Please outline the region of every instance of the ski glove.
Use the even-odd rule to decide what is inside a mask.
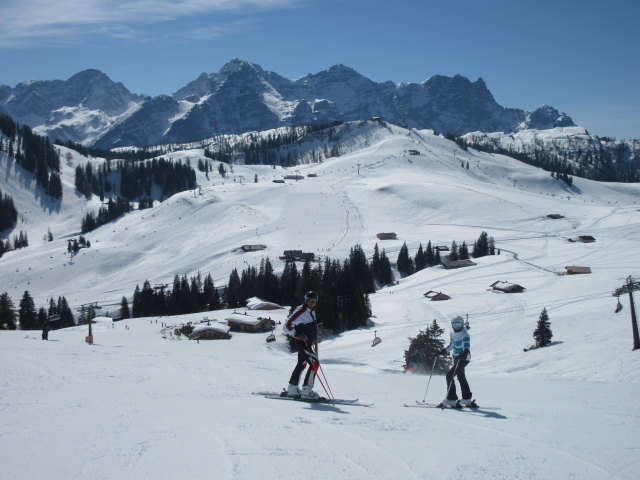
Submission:
[[[461,353],[459,356],[460,360],[465,361],[466,361],[467,357],[469,353],[469,349],[465,348]]]

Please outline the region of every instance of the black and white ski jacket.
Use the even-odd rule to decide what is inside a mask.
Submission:
[[[315,312],[305,304],[304,304],[297,307],[291,315],[287,319],[283,326],[283,332],[285,335],[292,336],[296,334],[301,328],[306,332],[311,330],[311,326],[315,332],[315,320],[316,322]],[[304,326],[305,327],[299,327],[297,331],[295,326]]]

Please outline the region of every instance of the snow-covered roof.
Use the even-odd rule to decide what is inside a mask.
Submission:
[[[261,310],[276,309],[280,309],[285,308],[278,304],[271,302],[264,301],[257,297],[253,297],[248,299],[247,300],[247,308],[251,310]]]
[[[195,327],[192,334],[200,333],[208,331],[214,331],[223,333],[228,334],[230,330],[230,326],[220,323],[216,323],[209,325],[203,325]]]
[[[242,314],[237,313],[233,313],[225,318],[225,321],[230,322],[228,321],[250,325],[258,325],[262,320],[262,318],[258,318],[253,316]]]

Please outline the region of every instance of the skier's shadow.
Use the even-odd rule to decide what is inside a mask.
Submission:
[[[472,409],[451,409],[460,412],[473,413],[478,414],[487,418],[506,420],[508,417],[499,413],[494,410],[484,410],[481,408],[476,408]]]
[[[341,409],[338,405],[334,404],[326,403],[309,403],[308,408],[319,411],[329,411],[335,413],[345,414],[349,413],[348,411]]]

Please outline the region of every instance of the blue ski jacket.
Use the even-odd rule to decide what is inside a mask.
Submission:
[[[450,344],[446,348],[446,350],[456,356],[460,355],[466,348],[469,352],[466,357],[468,357],[461,360],[470,361],[471,357],[470,350],[470,337],[468,332],[466,328],[463,328],[460,332],[452,331],[450,334]]]

